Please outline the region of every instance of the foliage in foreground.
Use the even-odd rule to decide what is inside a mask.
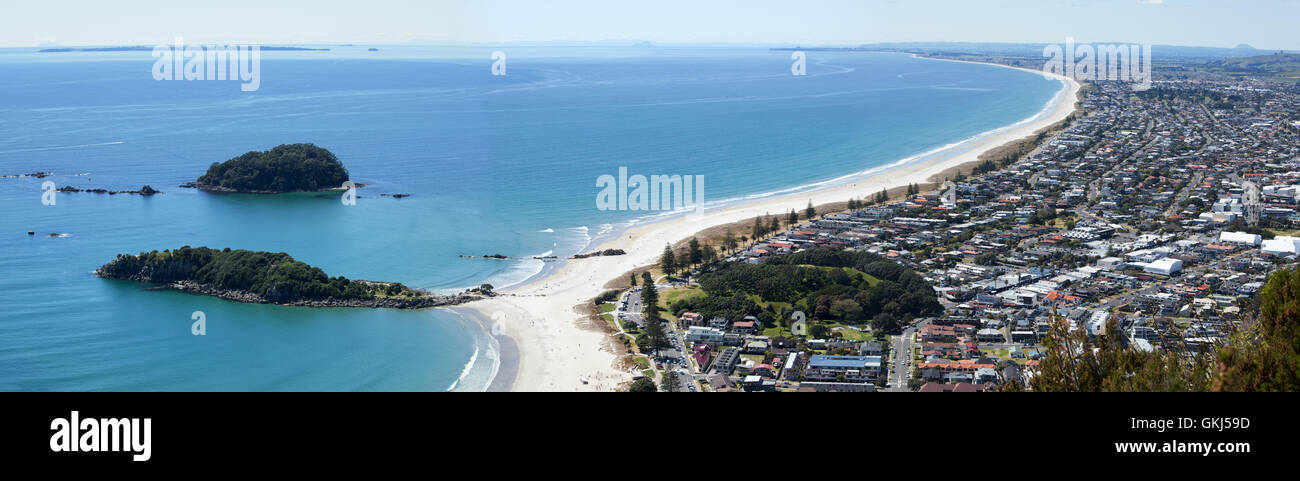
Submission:
[[[1294,392],[1300,390],[1300,268],[1275,272],[1258,297],[1258,318],[1245,317],[1243,328],[1217,347],[1218,358],[1208,353],[1191,352],[1181,346],[1179,339],[1168,340],[1163,351],[1143,352],[1125,345],[1118,334],[1108,326],[1108,333],[1090,341],[1082,331],[1067,332],[1063,324],[1054,323],[1053,332],[1045,342],[1046,355],[1026,386],[1012,381],[1001,385],[1001,391],[1018,391],[1027,388],[1037,391],[1271,391]]]

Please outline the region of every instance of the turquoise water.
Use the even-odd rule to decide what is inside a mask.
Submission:
[[[0,49],[0,175],[47,171],[59,174],[46,179],[0,179],[0,383],[3,390],[414,390],[481,389],[492,375],[493,344],[480,327],[444,310],[313,309],[241,304],[94,278],[91,271],[118,253],[200,245],[286,252],[329,273],[448,291],[488,282],[504,287],[537,274],[547,265],[530,257],[547,254],[566,257],[646,216],[647,212],[597,211],[595,179],[626,165],[630,173],[704,175],[708,203],[796,188],[888,164],[1036,115],[1058,92],[1060,83],[1011,69],[881,54],[808,52],[808,76],[790,76],[790,53],[736,48],[508,48],[508,76],[491,76],[488,48],[389,48],[373,53],[358,47],[306,53],[264,52],[260,91],[242,93],[235,82],[155,82],[149,52],[42,54],[22,49]],[[177,187],[216,163],[250,150],[308,141],[332,150],[364,187],[356,206],[343,206],[336,195],[213,195]],[[40,204],[43,180],[85,188],[135,189],[146,183],[166,193],[152,198],[59,193],[54,207]],[[193,311],[206,314],[207,336],[190,335]],[[525,258],[508,261],[461,258],[491,253]],[[412,193],[398,201],[380,193]]]

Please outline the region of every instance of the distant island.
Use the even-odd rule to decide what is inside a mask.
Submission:
[[[281,145],[264,152],[252,151],[222,163],[213,163],[205,174],[195,181],[184,186],[215,192],[271,194],[293,192],[311,192],[341,188],[342,184],[350,179],[348,172],[333,153],[313,144],[299,144]]]
[[[114,46],[110,47],[98,47],[76,48],[67,47],[47,48],[38,50],[38,53],[55,53],[78,52],[119,52],[142,51],[153,51],[154,47],[150,46]],[[330,48],[314,48],[283,46],[258,46],[259,50],[264,51],[330,51]]]
[[[153,251],[136,255],[122,254],[95,271],[97,277],[166,284],[163,288],[243,302],[318,307],[361,307],[414,309],[457,304],[479,298],[470,294],[438,295],[408,287],[400,283],[351,280],[344,277],[329,277],[320,269],[294,259],[286,253],[278,253],[185,246],[175,250]]]

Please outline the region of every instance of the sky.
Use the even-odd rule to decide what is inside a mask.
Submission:
[[[523,0],[218,0],[206,2],[139,0],[8,1],[0,18],[0,46],[68,45],[158,45],[182,36],[187,43],[242,43],[267,45],[317,43],[385,44],[390,43],[444,44],[566,40],[570,41],[643,40],[659,43],[746,43],[832,46],[882,42],[935,41],[1061,43],[1068,36],[1082,42],[1230,47],[1245,43],[1261,49],[1300,50],[1300,0],[747,0],[658,0],[654,1],[592,0],[527,1]]]

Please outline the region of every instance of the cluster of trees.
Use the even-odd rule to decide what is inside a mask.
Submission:
[[[909,196],[919,194],[921,190],[920,186],[916,183],[912,183],[907,186],[906,193]]]
[[[1153,352],[1142,352],[1126,345],[1113,327],[1107,330],[1108,334],[1090,340],[1081,330],[1070,333],[1060,323],[1045,341],[1046,355],[1028,386],[1013,382],[1002,384],[1001,391],[1016,391],[1030,388],[1036,391],[1269,391],[1292,392],[1300,390],[1300,268],[1280,270],[1271,276],[1266,286],[1253,301],[1255,317],[1247,316],[1241,329],[1217,348],[1217,356],[1204,352],[1189,352],[1176,337],[1163,342],[1165,349]]]
[[[1052,221],[1057,218],[1058,214],[1057,209],[1049,207],[1045,207],[1037,210],[1028,220],[1028,224],[1043,225]]]
[[[106,277],[149,282],[166,282],[191,281],[228,290],[245,291],[261,295],[274,302],[288,302],[300,300],[349,299],[369,300],[379,296],[396,297],[415,297],[419,295],[401,283],[369,283],[352,281],[344,277],[329,277],[320,269],[295,260],[286,253],[274,253],[186,246],[175,250],[154,251],[133,255],[119,254],[115,260],[100,268],[99,272]]]
[[[642,299],[643,315],[646,325],[645,332],[637,338],[638,347],[651,350],[667,346],[669,343],[667,331],[663,324],[663,319],[658,306],[658,293],[654,286],[654,281],[650,273],[647,271],[642,273],[642,283],[643,287],[641,291]]]
[[[238,191],[279,192],[315,191],[339,187],[349,179],[349,174],[332,152],[310,143],[302,144],[281,145],[264,152],[251,151],[222,163],[213,163],[205,174],[198,179],[197,183],[202,186],[229,189]]]
[[[655,385],[653,380],[648,377],[641,377],[634,381],[629,387],[628,392],[658,392],[658,389]]]
[[[594,299],[594,305],[598,308],[602,305],[607,302],[612,302],[618,299],[620,291],[615,289],[613,290],[606,290],[599,296]]]
[[[707,318],[719,316],[734,320],[753,315],[770,327],[787,314],[761,305],[750,296],[754,296],[766,303],[791,303],[793,309],[803,310],[812,320],[835,320],[852,323],[871,321],[886,331],[898,330],[899,322],[943,312],[932,287],[913,271],[874,254],[830,249],[811,249],[797,253],[773,257],[763,264],[730,263],[700,276],[699,282],[706,295],[680,300],[669,307],[676,313],[690,311],[699,312]]]
[[[682,253],[675,252],[670,245],[666,245],[660,259],[660,267],[667,275],[671,276],[696,266],[714,262],[718,257],[716,250],[710,245],[702,245],[694,236],[688,243],[687,250]],[[632,287],[636,285],[636,280],[634,275],[631,280]]]
[[[874,204],[880,204],[888,201],[888,194],[887,190],[881,189],[883,190],[873,195],[871,200],[865,200],[861,198],[852,198],[848,200],[847,208],[852,211],[864,208]]]

